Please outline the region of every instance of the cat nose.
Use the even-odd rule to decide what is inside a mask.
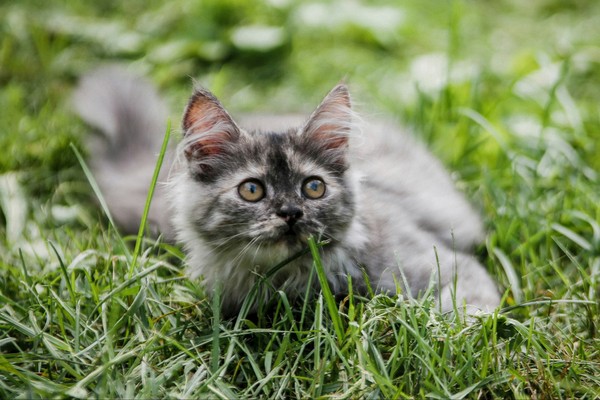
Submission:
[[[297,220],[303,216],[303,211],[297,206],[287,204],[289,205],[283,205],[276,213],[276,215],[283,219],[290,227],[295,224]]]

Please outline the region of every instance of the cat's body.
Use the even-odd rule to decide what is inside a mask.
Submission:
[[[500,304],[497,289],[485,270],[468,252],[484,237],[480,218],[455,187],[441,164],[419,143],[392,124],[380,123],[357,124],[345,85],[337,85],[309,118],[264,116],[246,116],[237,124],[210,93],[202,89],[196,90],[186,109],[183,122],[184,139],[177,152],[166,185],[159,186],[150,218],[169,239],[174,236],[185,246],[189,275],[202,278],[209,291],[220,285],[223,292],[223,309],[230,314],[237,310],[256,281],[274,266],[304,249],[309,235],[330,241],[322,250],[322,260],[332,289],[338,294],[347,291],[347,274],[352,277],[353,286],[358,290],[365,289],[362,268],[367,272],[372,288],[394,294],[399,286],[415,295],[425,290],[432,281],[439,285],[442,310],[452,309],[451,292],[455,289],[458,302],[489,309]],[[157,108],[160,101],[147,85],[116,69],[103,69],[87,77],[76,94],[76,108],[84,118],[106,132],[109,138],[130,137],[119,143],[140,143],[131,153],[113,145],[107,153],[95,147],[92,152],[92,164],[116,221],[129,230],[136,230],[165,124],[155,120],[166,111],[158,111],[144,119],[148,109]],[[305,292],[313,261],[308,254],[289,263],[271,278],[273,285],[292,296]],[[116,112],[104,104],[123,105]],[[100,119],[89,118],[89,114],[106,115]],[[152,125],[149,131],[139,128]]]

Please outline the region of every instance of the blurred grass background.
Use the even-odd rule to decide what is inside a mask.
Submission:
[[[598,92],[593,83],[599,81],[599,4],[594,1],[423,1],[385,2],[331,1],[325,2],[213,0],[201,1],[109,1],[98,3],[87,1],[25,1],[1,3],[0,81],[2,85],[0,118],[6,134],[2,135],[2,147],[10,149],[11,156],[1,158],[0,172],[44,164],[44,170],[61,171],[74,163],[66,144],[81,133],[73,125],[66,100],[76,78],[100,63],[114,61],[125,62],[151,77],[169,96],[177,119],[189,92],[191,76],[224,97],[229,107],[238,110],[286,110],[310,107],[340,79],[348,79],[359,102],[398,116],[424,130],[432,125],[432,112],[443,113],[450,123],[460,122],[455,110],[465,106],[483,110],[486,119],[499,123],[500,134],[509,138],[520,129],[533,136],[550,122],[568,125],[579,132],[597,121]],[[570,121],[571,114],[554,100],[576,103],[578,120]],[[436,126],[435,132],[423,133],[442,137],[442,148],[452,147],[443,138],[448,136]],[[596,157],[588,160],[597,168]],[[562,97],[552,96],[560,88]],[[431,105],[441,99],[436,110]]]
[[[118,247],[94,203],[91,191],[70,144],[79,146],[88,129],[70,112],[69,95],[79,76],[101,64],[119,62],[148,77],[159,86],[171,106],[173,125],[177,126],[194,78],[217,94],[231,111],[309,111],[341,78],[349,82],[360,113],[395,117],[424,139],[454,173],[459,184],[483,211],[490,234],[480,254],[507,294],[506,305],[533,304],[514,309],[512,315],[526,322],[548,349],[546,363],[515,367],[510,374],[524,386],[510,393],[569,398],[598,395],[597,378],[600,374],[598,297],[600,266],[600,148],[600,3],[596,0],[456,0],[354,1],[232,0],[114,1],[0,0],[0,288],[2,305],[24,302],[29,294],[23,292],[24,268],[46,288],[61,280],[56,275],[62,258],[75,259],[87,249],[102,249],[110,254]],[[503,368],[509,370],[515,356],[508,353]],[[480,392],[492,397],[511,390]],[[547,373],[536,388],[538,371]]]

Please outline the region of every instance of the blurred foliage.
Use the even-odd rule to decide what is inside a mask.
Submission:
[[[289,0],[206,0],[102,2],[25,0],[0,4],[0,98],[2,127],[13,135],[2,135],[0,144],[14,155],[0,160],[0,172],[43,164],[58,171],[74,161],[65,145],[81,130],[70,119],[67,103],[69,90],[78,76],[102,62],[126,62],[141,72],[150,75],[170,96],[174,110],[182,109],[192,76],[226,98],[232,108],[291,110],[309,107],[341,78],[348,79],[365,109],[384,109],[418,126],[420,130],[430,125],[431,112],[441,112],[451,125],[461,119],[455,111],[461,107],[477,107],[492,121],[510,115],[531,118],[543,126],[553,118],[569,124],[580,123],[579,131],[598,127],[597,106],[600,95],[591,83],[600,81],[600,34],[597,28],[600,6],[597,1],[495,1],[349,1],[304,2]],[[565,121],[559,106],[544,99],[559,84],[565,84],[571,100],[576,98],[580,114],[578,121]],[[442,110],[427,109],[442,96],[447,100]]]

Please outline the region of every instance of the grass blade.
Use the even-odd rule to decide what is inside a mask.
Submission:
[[[96,181],[92,173],[80,152],[72,142],[70,145],[93,191],[101,206],[101,207],[108,219],[111,227],[117,232],[117,237],[119,242],[119,246],[128,259],[131,259],[131,254],[121,235],[120,235],[116,224],[109,210],[108,206]]]
[[[137,237],[132,260],[130,267],[129,276],[131,277],[141,250],[141,246],[146,228],[148,215],[149,213],[155,189],[167,149],[171,133],[171,123],[168,121],[160,152],[154,170],[150,187],[148,192],[144,209]]]
[[[310,237],[308,240],[308,244],[313,258],[314,264],[322,290],[325,301],[333,323],[337,338],[339,344],[343,343],[345,335],[342,322],[336,302],[329,286],[328,282],[321,260],[319,253],[319,247],[314,238]]]

